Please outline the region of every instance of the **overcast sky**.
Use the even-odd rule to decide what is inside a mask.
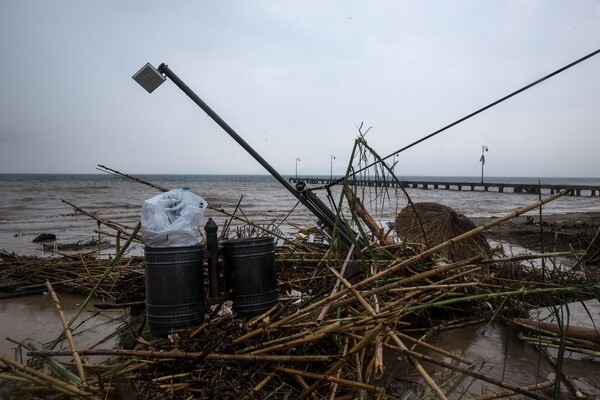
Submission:
[[[309,175],[345,172],[360,123],[371,128],[365,139],[381,156],[389,154],[567,64],[600,48],[600,1],[124,1],[0,0],[0,173],[93,173],[98,163],[127,173],[258,174],[268,173],[170,81],[150,95],[131,78],[147,61],[158,67],[163,61],[281,174]],[[485,176],[570,177],[600,177],[600,54],[515,97],[400,154],[396,173],[401,176],[479,176],[482,146],[487,146]]]

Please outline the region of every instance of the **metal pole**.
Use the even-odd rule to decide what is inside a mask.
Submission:
[[[335,156],[333,155],[331,155],[330,162],[330,180],[334,179],[333,178],[332,171],[332,163],[335,158]]]
[[[207,256],[208,269],[209,291],[209,300],[214,304],[220,301],[219,275],[218,268],[218,245],[217,234],[218,226],[210,217],[204,227],[206,234],[206,241],[208,257]]]
[[[485,157],[484,152],[489,150],[488,149],[487,146],[483,145],[482,146],[482,154],[480,160],[481,164],[482,162],[481,182],[483,185],[484,181],[484,171]]]
[[[355,232],[343,221],[336,221],[335,215],[324,203],[312,201],[317,196],[308,190],[302,194],[293,187],[261,156],[242,138],[219,116],[181,80],[176,74],[169,69],[167,65],[163,63],[159,66],[158,70],[162,72],[169,78],[209,116],[252,156],[278,181],[329,228],[333,230],[337,226],[340,236],[346,245],[350,246],[358,241],[358,248],[364,247],[364,242],[357,237]]]
[[[484,173],[484,164],[482,161],[482,166],[481,181],[482,185],[484,182],[484,177],[483,179]]]

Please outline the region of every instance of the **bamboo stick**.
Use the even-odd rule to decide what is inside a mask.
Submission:
[[[128,235],[127,231],[123,228],[132,229],[121,224],[117,224],[111,221],[103,219],[99,217],[93,213],[88,212],[73,204],[68,201],[61,199],[62,202],[70,206],[75,210],[95,220],[100,224],[104,224],[104,225],[113,229],[118,232],[120,232],[123,234]],[[141,241],[141,237],[136,237],[136,240]],[[131,235],[135,236],[137,235],[137,231]]]
[[[592,328],[574,326],[567,324],[562,330],[560,325],[538,321],[529,320],[529,319],[516,318],[512,321],[519,326],[528,330],[538,332],[544,331],[559,335],[563,335],[568,338],[573,338],[591,341],[600,345],[600,333],[598,329]]]
[[[375,337],[384,329],[385,325],[381,322],[380,324],[367,333],[362,340],[357,343],[346,355],[331,366],[322,376],[326,377],[325,380],[330,380],[328,379],[334,377],[330,376],[336,372],[345,365],[347,361],[347,357],[359,351],[366,346],[370,344]],[[316,382],[301,394],[299,398],[303,399],[307,397],[317,389],[321,382]]]
[[[25,373],[41,380],[49,384],[60,388],[74,395],[83,396],[93,400],[99,400],[101,399],[92,393],[79,388],[79,387],[66,383],[35,369],[28,367],[8,358],[4,355],[0,355],[0,361],[13,368],[21,372]],[[66,353],[70,355],[70,352]]]
[[[309,389],[308,388],[309,386],[303,378],[303,377],[297,374],[292,374],[292,376],[298,383],[303,390]],[[311,396],[312,399],[317,400],[319,399],[319,395],[318,397],[315,393],[312,393]]]
[[[395,244],[392,238],[386,236],[384,230],[373,218],[364,207],[361,201],[353,192],[349,186],[344,186],[343,191],[350,204],[350,206],[355,210],[357,215],[362,219],[373,234],[377,239],[381,245],[391,245]]]
[[[344,386],[351,387],[357,389],[367,390],[373,392],[384,392],[385,388],[383,387],[367,384],[345,379],[339,378],[325,374],[321,374],[308,372],[285,367],[275,367],[275,371],[284,372],[289,374],[298,375],[302,377],[306,377],[323,381],[334,382]],[[303,395],[308,392],[304,391]],[[310,393],[306,394],[310,396]],[[302,396],[299,398],[303,398]]]
[[[400,332],[396,331],[395,334],[401,338],[405,340],[409,341],[419,346],[438,353],[445,356],[453,359],[465,364],[469,365],[473,365],[476,363],[473,361],[465,358],[453,353],[447,351],[443,349],[422,341]]]
[[[189,373],[179,373],[181,374],[177,374],[164,376],[157,378],[152,379],[151,382],[162,382],[162,381],[175,379],[187,377],[191,374]]]
[[[306,332],[306,336],[293,340],[287,341],[284,343],[280,343],[273,345],[269,347],[259,349],[251,352],[250,354],[255,355],[261,354],[268,353],[273,351],[305,344],[309,342],[321,339],[325,337],[332,332],[336,331],[343,325],[338,321],[322,328],[321,328],[314,332]]]
[[[505,397],[509,397],[518,393],[509,389],[508,391],[500,392],[473,397],[468,400],[491,400]],[[527,386],[521,387],[522,390],[531,391],[535,391],[547,388],[553,386],[554,382],[550,380],[544,382]]]
[[[331,389],[329,396],[329,400],[333,400],[335,398],[338,386],[338,383],[333,383]],[[349,339],[350,338],[346,337],[344,343],[343,349],[341,354],[342,358],[346,356],[346,353],[348,349]],[[336,374],[336,378],[340,378],[341,372],[341,370],[338,370]]]
[[[341,269],[341,274],[343,275],[351,256],[354,251],[354,245],[353,243],[348,251]],[[321,312],[317,318],[317,322],[320,324],[325,317],[331,303],[326,303]],[[334,294],[338,291],[341,281],[338,277],[335,283],[330,296]]]
[[[422,377],[439,399],[443,400],[447,399],[445,395],[417,360],[409,357],[409,360],[413,366]],[[376,312],[373,308],[350,283],[343,276],[338,276],[347,287],[363,306],[372,316],[376,316]],[[391,336],[398,346],[404,349],[408,350],[404,344],[396,334],[391,330]],[[335,270],[333,274],[339,275]]]
[[[302,363],[307,362],[328,362],[336,359],[338,356],[322,355],[261,355],[239,354],[228,354],[193,352],[187,352],[178,350],[174,350],[166,352],[157,350],[157,351],[128,350],[118,349],[96,349],[92,350],[80,350],[79,354],[83,356],[110,356],[133,357],[139,357],[149,359],[186,359],[190,360],[199,359],[204,359],[216,361],[249,361],[262,362],[266,361],[277,362],[298,362]],[[61,356],[70,355],[72,352],[61,350],[40,350],[36,351],[30,351],[26,353],[31,356]]]
[[[253,393],[257,393],[261,391],[264,387],[275,375],[274,373],[268,373],[266,377],[257,384],[252,390]]]
[[[564,368],[559,368],[555,359],[550,353],[546,347],[538,346],[539,349],[546,358],[555,369],[556,372],[559,372],[562,377],[567,383],[572,392],[574,393],[576,398],[584,398],[586,397],[577,386],[574,380],[570,376],[566,374]]]
[[[558,349],[562,348],[560,344],[549,340],[543,340],[538,337],[527,337],[520,335],[521,340],[534,345],[543,346]],[[571,345],[567,345],[563,347],[566,350],[583,354],[595,357],[600,357],[600,351],[593,350],[588,348],[575,346]]]
[[[571,250],[573,251],[552,252],[548,253],[536,254],[529,254],[510,257],[504,257],[489,259],[481,261],[482,264],[511,262],[520,261],[533,260],[543,258],[571,257],[580,257],[586,254],[586,250]]]
[[[87,385],[85,374],[81,361],[80,357],[77,351],[73,338],[71,329],[68,325],[62,306],[52,286],[49,281],[46,281],[46,286],[50,294],[55,305],[61,321],[64,331],[64,333],[71,348],[72,354],[82,385],[85,386]]]

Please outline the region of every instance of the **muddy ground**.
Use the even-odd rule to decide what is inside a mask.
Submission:
[[[577,250],[586,250],[593,239],[600,224],[600,212],[590,213],[568,213],[553,215],[541,215],[521,216],[491,228],[485,231],[486,236],[491,240],[502,241],[537,252],[546,252]],[[478,226],[491,222],[495,218],[472,218],[471,220]],[[590,253],[600,251],[600,242],[590,248]],[[596,259],[595,264],[600,263]]]

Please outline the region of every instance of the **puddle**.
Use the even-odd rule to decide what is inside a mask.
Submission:
[[[555,379],[554,368],[544,356],[532,345],[524,344],[518,337],[518,333],[501,323],[494,323],[489,326],[482,324],[442,331],[426,342],[430,344],[475,362],[471,371],[517,386],[525,386]],[[408,399],[420,399],[424,395],[431,392],[414,368],[406,362],[404,357],[395,352],[386,352],[385,357],[386,370],[382,379],[378,383],[387,385],[389,394]],[[423,366],[449,399],[462,399],[505,390],[491,383],[422,361]],[[598,359],[572,352],[566,352],[563,369],[573,380],[577,387],[584,393],[591,396],[600,396],[600,363]],[[600,303],[594,300],[586,302],[585,307],[579,303],[572,303],[562,308],[566,314],[568,308],[571,324],[579,326],[593,327],[588,310],[595,321],[600,321]],[[468,366],[434,352],[420,348],[412,349],[407,341],[408,348],[420,353],[464,368]],[[564,379],[561,383],[561,398],[575,398]],[[546,309],[531,311],[532,318],[546,317],[551,313]],[[552,398],[552,387],[544,392],[538,392]],[[528,398],[519,394],[510,398]],[[558,352],[550,350],[555,358]],[[552,322],[552,318],[548,317],[546,322]]]
[[[31,342],[40,350],[43,344],[55,340],[63,331],[61,320],[50,295],[46,294],[33,295],[0,300],[0,354],[4,354],[16,360],[22,360],[21,355],[16,353],[18,345],[6,339],[7,337],[20,342]],[[119,312],[99,312],[93,307],[92,303],[101,303],[103,299],[99,299],[91,301],[91,303],[72,325],[75,344],[78,349],[87,349],[97,346],[104,348],[110,348],[114,346],[114,338],[110,337],[120,323]],[[68,322],[75,314],[86,297],[79,295],[58,293],[58,297],[64,310],[65,316]],[[55,349],[70,349],[68,343],[65,341],[58,344]],[[21,354],[25,357],[25,351]]]

